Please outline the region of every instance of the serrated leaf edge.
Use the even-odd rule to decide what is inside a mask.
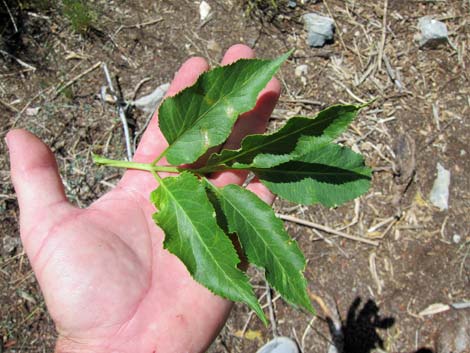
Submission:
[[[305,257],[297,243],[295,239],[293,239],[285,229],[283,221],[275,215],[273,210],[273,215],[276,220],[278,226],[282,228],[288,237],[288,240],[296,244],[297,249],[302,257],[303,261],[303,268],[297,271],[300,273],[302,281],[307,289],[307,282],[303,274],[305,270],[306,266],[306,262]],[[214,192],[220,203],[221,201],[222,193],[219,188],[218,188],[205,178],[206,183]],[[282,298],[295,307],[299,305],[286,298],[282,295],[276,285],[269,283],[277,292],[281,294]],[[251,264],[252,263],[265,271],[269,270],[263,266],[251,261],[251,260],[245,252]],[[303,307],[311,312],[315,312],[309,300],[306,302],[310,303],[310,307]],[[276,261],[280,267],[286,269],[276,257],[272,256]],[[236,234],[239,239],[241,247],[244,249],[243,243],[240,238],[237,232],[232,230]],[[245,190],[252,193],[256,197],[262,202],[263,202],[257,195],[246,189]],[[261,238],[266,246],[266,248],[269,248],[263,238]],[[257,228],[250,223],[251,228]],[[232,204],[232,208],[236,210],[236,209]],[[226,198],[223,199],[230,203]],[[230,225],[228,222],[228,226],[230,230]],[[293,268],[296,272],[297,269]],[[308,295],[307,297],[304,299],[308,299]]]
[[[275,61],[280,60],[279,66],[273,74],[273,77],[278,70],[284,61],[285,62],[295,49],[293,49],[288,52],[276,58],[271,60],[255,59],[247,59],[243,58],[236,61],[230,64],[222,66],[219,66],[211,70],[205,72],[201,74],[193,85],[187,87],[176,94],[172,96],[166,98],[160,105],[158,109],[159,113],[161,108],[164,104],[167,99],[175,99],[184,93],[188,89],[190,89],[197,85],[202,78],[203,75],[210,72],[214,72],[218,70],[222,70],[232,66],[236,65],[241,62],[253,62],[253,61],[266,63]],[[219,98],[216,102],[212,104],[210,108],[199,117],[193,124],[194,126],[207,115],[217,104],[227,96],[219,97]],[[165,152],[171,148],[185,133],[182,133],[173,141],[171,143],[165,138],[169,144]],[[239,113],[242,114],[247,112],[253,108],[256,104],[256,99],[253,106],[249,107],[245,110]],[[250,77],[242,86],[246,85],[256,73],[255,71]],[[229,133],[225,140],[220,143],[222,143],[229,137]],[[235,118],[232,125],[235,124],[236,120]],[[192,163],[191,161],[186,163]]]
[[[317,113],[314,117],[302,116],[295,116],[290,118],[282,127],[275,131],[269,133],[261,134],[253,134],[245,136],[241,142],[241,148],[234,150],[225,150],[233,152],[242,151],[244,141],[248,138],[256,136],[271,136],[280,132],[288,123],[292,119],[298,118],[303,119],[310,119],[313,121],[318,118],[319,114],[327,110],[332,109],[336,107],[353,107],[359,112],[367,104],[358,105],[348,104],[350,105],[338,104],[329,106],[329,107]],[[290,136],[312,127],[313,126],[306,126],[302,128],[291,133],[287,135],[284,135],[278,139],[271,141],[266,144],[260,146],[262,147],[267,146],[275,143],[283,139],[287,136]],[[243,154],[234,156],[234,157],[229,159],[218,161],[216,165],[226,165],[226,161],[227,162],[251,152],[259,148],[259,145],[254,148],[247,150]],[[213,157],[221,156],[224,151],[223,149],[220,153],[214,153],[209,159],[209,163],[211,159]],[[290,153],[276,155],[279,156],[285,155],[287,156],[291,154],[291,153],[295,153],[295,149]],[[241,163],[238,165],[243,166],[248,165]],[[317,136],[320,140],[323,136]],[[310,136],[308,135],[301,135],[304,136]]]
[[[249,305],[249,306],[257,315],[265,325],[269,324],[260,305],[256,296],[253,291],[253,288],[249,281],[249,277],[244,273],[240,271],[245,279],[248,285],[252,289],[251,293],[258,304],[258,308],[254,308]],[[216,295],[228,299],[233,300],[222,293],[208,287],[204,284],[199,282],[179,257],[179,256],[171,251],[171,249],[168,249],[164,240],[163,244],[165,249],[177,257],[183,263],[191,277],[198,283],[202,285],[206,288],[212,293]],[[231,248],[238,260],[237,266],[240,260],[234,247],[227,234],[218,226],[217,222],[215,222],[220,231],[227,237],[230,243]],[[227,275],[225,277],[233,284],[232,288],[240,288],[237,284],[233,282],[232,278]],[[158,214],[158,211],[153,214],[152,218],[157,225],[161,226],[155,216]],[[179,175],[187,174],[192,176],[197,179],[192,173],[188,172],[183,172]],[[215,219],[215,210],[208,199],[208,204],[209,204],[214,214]],[[207,249],[205,245],[205,242],[201,241],[206,249],[206,253],[211,254]],[[218,265],[217,261],[211,256],[212,262]],[[222,273],[226,273],[225,272],[219,265],[219,269]],[[171,194],[166,187],[163,188],[167,190],[167,194]],[[161,187],[165,184],[163,182],[158,185]],[[162,227],[164,233],[166,239],[166,233]],[[234,268],[239,271],[236,265]],[[199,178],[198,180],[199,184],[200,182]],[[189,221],[192,223],[190,218]]]

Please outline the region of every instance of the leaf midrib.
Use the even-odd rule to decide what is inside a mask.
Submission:
[[[238,210],[232,202],[222,195],[223,199],[231,205],[232,209],[236,212],[244,219],[246,219]],[[282,265],[282,264],[276,257],[272,255],[272,258],[277,262],[279,266],[287,272],[287,271],[286,267]],[[255,235],[256,234],[259,234],[256,230],[257,229],[248,219],[247,223],[251,226],[250,227],[255,230]],[[260,236],[260,237],[266,248],[266,249],[270,250],[268,243],[265,242],[263,237]],[[220,195],[221,193],[218,189],[217,191],[219,194]],[[274,253],[272,251],[268,251],[272,254]],[[295,268],[294,266],[294,270],[297,271],[299,271]]]
[[[357,172],[351,171],[335,167],[345,172],[344,173],[330,172],[315,172],[292,170],[288,170],[268,168],[250,168],[250,172],[251,171],[255,173],[260,171],[264,173],[265,174],[276,174],[283,173],[289,175],[289,174],[302,175],[339,175],[337,174],[344,175],[356,175],[367,176]],[[286,182],[289,183],[289,181]],[[330,167],[332,166],[327,166]]]
[[[200,235],[199,231],[196,231],[197,234],[206,251],[209,255],[212,261],[221,271],[224,275],[235,287],[241,289],[243,292],[243,288],[233,281],[231,277],[227,275],[226,271],[221,267],[215,259],[211,252],[209,250],[206,244],[202,239]],[[163,187],[172,198],[179,209],[180,209],[184,212],[182,212],[186,217],[195,230],[197,230],[191,218],[187,216],[187,214],[177,201],[177,200],[166,186],[164,182],[163,181],[160,185]]]
[[[316,125],[321,123],[315,119],[312,119],[313,123],[302,128],[297,130],[295,130],[288,134],[282,136],[267,143],[256,146],[243,152],[227,158],[220,161],[216,164],[224,164],[232,160],[243,156],[249,153],[270,145],[275,143],[281,140],[289,137],[294,134],[301,132]],[[272,136],[280,131],[276,131],[271,134]],[[260,134],[257,136],[271,136],[267,135]],[[299,118],[311,119],[307,117],[301,117]],[[239,150],[242,151],[243,149],[243,143],[242,146]],[[320,138],[324,134],[315,137]],[[294,150],[289,153],[295,152],[295,147]],[[236,151],[235,149],[231,151]],[[254,136],[256,135],[251,135]],[[285,155],[287,154],[282,154]]]

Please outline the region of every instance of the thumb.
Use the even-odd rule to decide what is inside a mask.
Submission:
[[[11,176],[18,199],[20,211],[20,225],[23,230],[28,229],[37,222],[40,214],[44,215],[44,211],[54,205],[67,202],[63,186],[58,171],[55,159],[50,149],[39,139],[31,133],[24,130],[12,130],[7,135],[5,139],[9,149],[11,169]]]

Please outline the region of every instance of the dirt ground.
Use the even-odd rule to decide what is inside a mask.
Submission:
[[[94,167],[90,153],[97,152],[113,158],[124,158],[126,151],[122,127],[114,104],[100,102],[99,91],[106,82],[99,63],[106,63],[112,75],[118,75],[125,100],[143,95],[162,83],[168,82],[183,61],[194,54],[204,56],[215,66],[227,48],[240,41],[256,49],[258,57],[272,58],[294,47],[295,51],[278,76],[283,86],[283,94],[271,123],[281,126],[289,116],[299,114],[312,115],[323,107],[340,102],[360,103],[374,99],[340,141],[365,155],[374,172],[372,187],[366,195],[333,210],[319,206],[301,207],[277,201],[275,207],[278,213],[313,222],[361,238],[353,240],[293,222],[286,222],[287,229],[298,241],[308,260],[306,276],[319,315],[315,317],[289,307],[274,292],[267,293],[261,273],[252,267],[253,283],[267,311],[272,309],[275,320],[267,329],[244,305],[236,305],[227,323],[209,352],[252,352],[277,334],[296,339],[303,352],[327,352],[332,338],[326,317],[330,316],[342,325],[344,352],[445,352],[442,341],[449,338],[442,328],[453,324],[470,332],[468,309],[452,309],[423,316],[422,311],[434,304],[448,305],[470,301],[470,129],[470,56],[470,2],[461,0],[437,1],[384,0],[379,2],[348,0],[309,1],[294,8],[282,6],[277,10],[254,9],[249,14],[241,1],[208,1],[212,8],[211,19],[201,24],[198,3],[194,1],[99,1],[91,2],[97,17],[86,34],[75,33],[68,22],[55,10],[22,10],[19,35],[12,42],[0,44],[0,48],[22,61],[0,53],[0,133],[2,137],[13,127],[27,128],[45,140],[56,154],[68,196],[73,202],[85,207],[115,184],[121,174],[115,170]],[[7,150],[2,138],[0,144],[0,352],[51,352],[56,333],[19,240],[17,202],[10,182]],[[333,17],[336,23],[335,42],[318,49],[308,47],[301,16],[313,10]],[[419,17],[431,14],[447,25],[451,42],[434,49],[420,49],[414,38]],[[449,209],[442,211],[430,204],[429,196],[436,174],[437,162],[451,172]],[[134,110],[132,123],[136,134],[145,126],[147,115]],[[295,75],[295,67],[305,64],[309,67],[303,78]],[[75,78],[74,83],[59,92],[63,84]]]

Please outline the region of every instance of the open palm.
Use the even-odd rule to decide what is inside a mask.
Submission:
[[[60,334],[55,352],[200,352],[205,350],[223,325],[231,307],[231,303],[214,295],[193,280],[182,263],[162,247],[164,235],[153,223],[151,216],[155,209],[148,199],[150,193],[157,185],[155,180],[149,173],[132,170],[127,171],[117,186],[86,209],[76,208],[67,201],[54,158],[49,148],[33,135],[23,130],[10,131],[7,137],[11,160],[11,172],[20,207],[21,238],[44,295],[48,308]],[[280,86],[276,80],[272,80],[261,94],[254,110],[240,117],[226,145],[236,147],[244,135],[263,131],[279,95]],[[168,146],[158,128],[158,117],[154,116],[135,154],[135,161],[150,162]],[[206,61],[200,58],[192,58],[185,63],[176,75],[168,93],[172,95],[194,82],[199,75],[208,68]],[[247,46],[237,45],[228,50],[222,62],[227,64],[243,57],[253,57],[253,53]],[[212,177],[214,184],[242,183],[246,175],[238,172],[224,172]],[[247,186],[267,202],[272,202],[272,195],[257,181]]]

